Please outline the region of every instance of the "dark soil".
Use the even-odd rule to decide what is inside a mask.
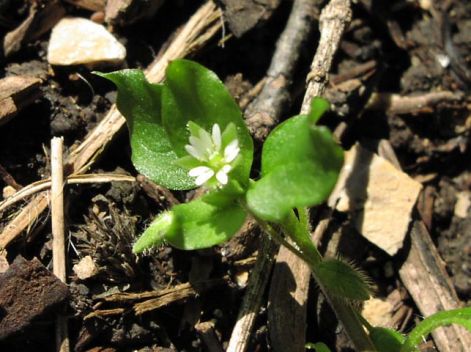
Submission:
[[[136,257],[131,251],[131,245],[153,216],[168,206],[166,199],[154,200],[139,186],[126,183],[69,186],[67,197],[67,221],[71,244],[68,249],[70,297],[66,308],[72,349],[78,351],[197,351],[208,350],[198,329],[198,322],[212,322],[216,338],[224,349],[229,340],[245,289],[239,280],[250,270],[258,243],[252,241],[245,247],[236,242],[203,251],[184,252],[164,246]],[[424,184],[424,193],[432,203],[429,229],[440,251],[461,300],[467,304],[471,303],[471,205],[471,195],[470,102],[467,97],[471,84],[471,2],[448,0],[432,13],[419,8],[418,1],[359,1],[353,5],[354,21],[335,60],[334,75],[342,75],[358,65],[373,59],[377,65],[374,75],[365,80],[364,86],[373,91],[413,95],[442,90],[463,93],[466,98],[459,101],[439,103],[431,109],[400,115],[364,110],[365,98],[360,92],[328,93],[338,112],[324,122],[333,128],[341,121],[346,121],[349,127],[344,142],[346,147],[356,141],[366,143],[383,138],[391,142],[405,171]],[[20,184],[25,186],[49,175],[49,144],[52,136],[64,136],[67,152],[75,148],[103,117],[115,100],[114,87],[84,67],[50,68],[45,60],[49,34],[34,42],[26,44],[17,54],[3,61],[1,76],[28,75],[43,79],[40,97],[8,123],[0,127],[0,164]],[[291,7],[291,2],[283,2],[270,18],[239,38],[230,38],[222,48],[215,40],[191,57],[214,70],[225,82],[232,82],[231,91],[241,96],[264,76],[270,62],[277,38],[283,29]],[[200,1],[167,1],[154,17],[126,27],[115,26],[114,33],[127,48],[129,55],[122,67],[146,67],[165,43],[167,39],[200,5]],[[138,292],[173,287],[187,282],[194,283],[199,293],[139,316],[134,315],[131,304],[104,302],[103,298],[117,291]],[[51,268],[51,230],[46,213],[29,231],[7,248],[9,264],[20,254],[27,259],[38,258],[46,267]],[[1,351],[54,351],[54,316],[46,315],[30,323],[21,334],[0,342]],[[380,295],[385,296],[398,287],[398,274],[387,270],[393,260],[372,245],[360,242],[363,252],[359,263],[374,279]],[[117,172],[137,175],[130,160],[130,149],[126,131],[121,131],[89,172]],[[19,1],[0,1],[0,27],[2,35],[18,25],[27,14],[28,3]],[[296,115],[303,93],[304,82],[315,47],[307,48],[298,71],[291,112]],[[257,321],[250,351],[270,351],[265,305]],[[99,273],[89,280],[80,280],[70,268],[88,254],[94,259]],[[86,318],[93,310],[123,308],[119,314]],[[319,341],[314,318],[310,318],[307,341]],[[68,15],[90,17],[92,13],[66,4]],[[2,214],[0,229],[7,224],[10,216],[20,209],[21,203]],[[176,198],[183,201],[192,195],[177,193]],[[439,63],[443,55],[450,59],[446,66]],[[208,280],[220,280],[205,286],[197,283]],[[2,189],[8,185],[4,178],[0,183]]]

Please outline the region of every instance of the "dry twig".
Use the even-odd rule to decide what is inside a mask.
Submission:
[[[64,221],[63,166],[63,139],[55,137],[51,140],[51,210],[52,235],[53,239],[52,245],[53,265],[53,272],[62,282],[66,283],[66,274],[65,237],[64,232],[65,228]],[[67,319],[64,315],[59,314],[56,320],[56,347],[58,352],[69,352],[69,342],[67,330]]]

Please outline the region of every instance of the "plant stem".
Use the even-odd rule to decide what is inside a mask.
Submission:
[[[318,275],[316,275],[318,265],[322,260],[322,256],[318,250],[314,245],[308,245],[297,242],[296,244],[300,249],[297,248],[287,240],[270,225],[265,221],[254,217],[265,232],[281,245],[283,245],[308,264],[313,276],[318,284],[325,297],[331,306],[342,325],[358,351],[377,351],[363,326],[361,317],[358,311],[346,299],[335,296],[329,292]]]

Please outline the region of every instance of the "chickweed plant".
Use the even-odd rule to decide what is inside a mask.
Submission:
[[[289,118],[274,129],[263,144],[260,177],[256,181],[250,178],[253,159],[253,141],[244,123],[241,111],[222,83],[213,72],[194,62],[186,60],[175,60],[168,65],[164,84],[150,84],[140,70],[126,70],[100,75],[114,82],[118,88],[117,107],[126,119],[130,135],[133,163],[138,171],[160,185],[172,190],[190,190],[202,186],[205,191],[201,197],[190,202],[177,205],[157,216],[135,244],[132,251],[139,253],[151,247],[166,243],[183,250],[201,249],[217,245],[230,239],[242,226],[249,217],[254,218],[269,237],[287,247],[308,264],[316,281],[359,351],[415,351],[420,339],[438,325],[458,323],[470,329],[470,308],[440,313],[423,321],[407,338],[393,330],[372,327],[357,311],[358,302],[370,298],[370,286],[364,275],[349,263],[339,258],[323,258],[311,240],[307,208],[323,203],[334,187],[343,163],[343,150],[336,144],[329,129],[316,124],[329,107],[329,102],[319,98],[313,99],[310,113]]]

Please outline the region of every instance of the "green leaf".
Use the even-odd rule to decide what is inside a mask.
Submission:
[[[117,107],[126,119],[129,129],[132,152],[132,161],[137,170],[158,184],[170,189],[179,190],[184,190],[195,188],[193,178],[189,177],[187,170],[176,164],[178,157],[174,151],[166,132],[162,125],[161,116],[161,102],[162,86],[149,83],[141,70],[124,70],[100,75],[114,82],[118,88]]]
[[[321,342],[317,343],[307,343],[305,344],[305,348],[310,350],[314,350],[317,352],[331,352],[331,351],[327,345]]]
[[[287,216],[290,210],[296,207],[314,206],[325,201],[335,185],[343,162],[343,151],[334,141],[331,132],[326,128],[313,125],[319,114],[313,114],[296,116],[279,125],[268,137],[263,147],[262,156],[262,178],[251,186],[247,194],[247,202],[250,209],[259,217],[265,220],[280,222]]]
[[[223,207],[210,204],[205,202],[203,198],[184,204],[173,207],[173,212],[175,216],[175,222],[178,226],[176,230],[166,237],[167,242],[177,248],[187,250],[206,248],[225,242],[233,236],[242,226],[246,218],[246,211],[240,207],[238,203],[227,204]]]
[[[464,327],[471,332],[471,307],[464,308],[460,308],[436,313],[426,318],[422,321],[410,332],[401,349],[401,352],[412,352],[417,350],[416,346],[422,342],[424,337],[431,333],[435,329],[442,326],[446,326],[452,324],[457,324]]]
[[[370,330],[370,336],[374,344],[378,351],[385,352],[400,352],[401,347],[405,340],[404,336],[398,332],[392,329],[380,327],[375,327]]]
[[[235,201],[229,202],[227,199],[223,205],[219,204],[215,205],[207,203],[205,199],[206,196],[191,202],[174,206],[171,211],[163,213],[155,219],[149,227],[141,236],[134,246],[133,251],[137,253],[154,246],[160,245],[161,243],[166,242],[179,249],[188,250],[207,248],[224,242],[231,238],[244,224],[246,217],[246,211]]]
[[[316,267],[315,274],[319,280],[329,292],[338,297],[355,300],[367,300],[370,296],[370,291],[366,276],[351,264],[339,259],[325,259]]]
[[[189,136],[188,123],[192,121],[207,131],[211,131],[213,125],[218,123],[222,132],[232,122],[235,127],[234,131],[228,131],[237,136],[239,143],[241,160],[231,172],[231,176],[242,184],[247,186],[253,157],[253,142],[243,120],[241,111],[223,84],[213,72],[194,62],[186,60],[175,60],[169,64],[166,73],[166,80],[162,94],[162,118],[165,128],[177,154],[181,157],[188,155],[183,146],[188,145]],[[223,136],[223,140],[227,138],[232,136]]]

